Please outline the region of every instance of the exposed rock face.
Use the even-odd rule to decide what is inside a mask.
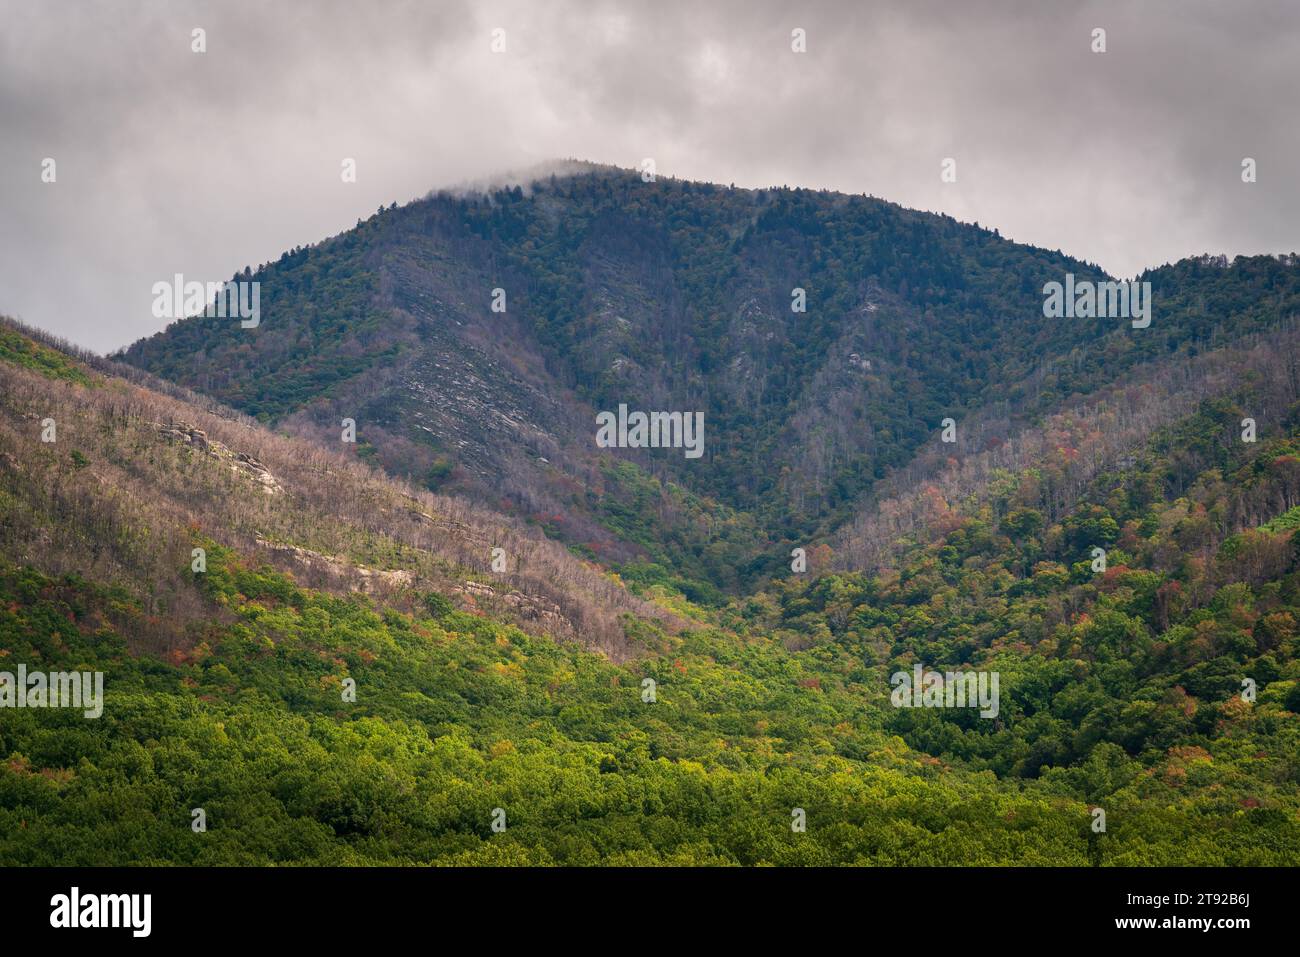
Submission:
[[[159,430],[160,434],[167,438],[177,441],[181,441],[203,451],[210,450],[205,431],[181,424],[180,426],[161,426]]]
[[[267,494],[283,493],[283,488],[266,467],[254,457],[244,452],[235,452],[219,442],[209,439],[203,430],[185,424],[173,425],[159,425],[158,430],[160,435],[172,441],[183,443],[193,450],[227,462],[233,471],[247,476],[262,486]]]
[[[490,597],[495,595],[495,590],[492,586],[470,580],[466,580],[462,585],[457,588],[458,592],[478,597]]]
[[[367,594],[372,594],[379,590],[408,587],[414,583],[415,575],[412,571],[374,569],[355,564],[342,557],[328,555],[298,546],[273,542],[259,537],[258,544],[281,559],[285,559],[299,569],[331,580],[332,584],[347,582],[354,590]]]
[[[246,453],[241,453],[236,454],[236,463],[244,469],[270,493],[281,492],[282,488],[264,465],[256,459]]]
[[[333,585],[345,584],[350,588],[366,595],[412,587],[417,581],[411,571],[374,569],[358,565],[343,557],[328,555],[295,545],[258,538],[258,545],[295,568],[298,573],[314,580],[327,580]],[[451,587],[452,592],[463,599],[462,605],[473,610],[503,612],[520,624],[531,624],[555,636],[576,637],[575,624],[565,616],[558,604],[538,596],[529,595],[506,586],[496,586],[483,582],[466,579]]]
[[[571,637],[576,633],[574,623],[563,614],[559,605],[539,597],[508,589],[501,589],[485,583],[466,579],[453,590],[466,598],[474,605],[482,604],[508,608],[511,617],[519,621],[533,624],[554,635]]]

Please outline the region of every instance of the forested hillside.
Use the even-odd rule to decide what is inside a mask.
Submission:
[[[934,443],[943,419],[961,422],[965,456],[980,451],[973,442],[1003,442],[1070,403],[1137,377],[1156,377],[1201,354],[1284,325],[1300,303],[1300,272],[1289,259],[1190,260],[1148,273],[1155,301],[1152,325],[1137,331],[1126,321],[1048,319],[1043,316],[1043,286],[1070,273],[1097,281],[1101,271],[1057,253],[1009,242],[990,230],[867,197],[786,188],[754,190],[662,178],[650,183],[634,172],[578,164],[566,174],[496,190],[444,193],[379,211],[352,230],[244,273],[262,284],[262,322],[250,330],[231,320],[188,318],[126,350],[121,358],[290,430],[335,443],[343,417],[358,422],[358,454],[432,488],[462,492],[496,509],[504,508],[635,579],[669,582],[700,601],[742,592],[780,570],[790,547],[828,538],[887,494],[875,485],[894,477]],[[706,424],[704,456],[696,461],[666,450],[601,450],[594,447],[594,413],[621,405],[644,410],[701,410]]]
[[[784,571],[755,592],[702,607],[647,572],[641,599],[531,530],[454,499],[400,486],[332,446],[314,447],[102,361],[88,361],[8,325],[0,330],[0,493],[6,518],[0,548],[0,662],[105,672],[105,712],[93,721],[71,710],[5,710],[0,724],[0,863],[627,864],[1300,864],[1300,430],[1297,378],[1277,374],[1296,353],[1286,331],[1218,356],[1190,375],[1168,422],[1116,441],[1067,443],[1137,417],[1140,401],[1090,420],[1048,419],[1016,440],[1014,472],[990,462],[962,485],[918,461],[915,474],[939,476],[868,568],[836,569],[834,554],[816,555],[806,575]],[[1000,673],[1002,702],[994,721],[968,710],[902,709],[890,705],[891,674],[915,666]],[[607,471],[631,495],[645,495],[649,477],[626,462]],[[664,549],[639,510],[622,512],[625,534]],[[678,487],[684,513],[729,508]],[[493,573],[489,550],[498,543],[519,566]],[[58,424],[55,442],[41,441],[47,418]],[[1095,454],[1095,470],[1069,467]]]
[[[181,390],[165,396],[134,370],[94,359],[89,366],[5,321],[0,326],[0,479],[6,518],[0,537],[4,556],[60,574],[69,571],[126,587],[150,616],[146,635],[167,646],[205,615],[194,578],[176,572],[190,565],[195,536],[212,536],[243,554],[292,573],[302,582],[341,593],[357,590],[394,601],[421,601],[411,593],[432,588],[466,609],[483,609],[535,631],[582,643],[618,659],[640,647],[635,618],[673,629],[672,616],[628,593],[613,579],[527,526],[479,507],[397,482],[342,451],[271,433],[245,417]]]

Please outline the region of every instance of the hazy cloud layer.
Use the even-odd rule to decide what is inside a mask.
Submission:
[[[1064,250],[1123,276],[1192,254],[1282,252],[1300,249],[1297,95],[1300,84],[1300,8],[1288,2],[822,2],[413,2],[0,2],[0,310],[98,350],[121,346],[164,325],[150,313],[152,283],[176,274],[212,281],[340,231],[386,203],[556,157],[571,156],[630,167],[653,156],[661,173],[749,186],[798,185],[861,192],[997,227],[1011,239]],[[57,159],[57,184],[40,182],[42,158]],[[1092,28],[1106,28],[1108,53],[1090,52]],[[339,180],[343,157],[357,159],[358,183]],[[1241,160],[1258,160],[1258,183],[1241,183]],[[207,30],[207,53],[189,51],[193,27]],[[791,53],[790,31],[807,30],[807,54]],[[944,157],[957,160],[957,183],[939,182]],[[491,53],[491,30],[506,30],[506,53]]]

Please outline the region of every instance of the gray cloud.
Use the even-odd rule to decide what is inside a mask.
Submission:
[[[99,350],[121,346],[162,326],[150,313],[151,285],[174,274],[214,280],[346,228],[380,205],[560,156],[631,166],[652,156],[662,174],[757,186],[788,184],[864,193],[998,227],[1005,237],[1065,251],[1125,276],[1190,254],[1293,252],[1300,213],[1296,89],[1300,87],[1300,13],[1283,2],[893,2],[565,2],[102,2],[0,0],[0,310]],[[1246,155],[1259,161],[1259,182],[1243,185],[1239,165]],[[40,183],[40,163],[46,155],[58,161],[58,183]],[[957,159],[958,183],[939,182],[942,158]],[[1092,28],[1107,29],[1108,53],[1089,51]],[[208,53],[189,52],[193,27],[207,30]],[[789,51],[793,27],[807,30],[808,53]],[[358,183],[339,181],[343,157],[357,160]],[[506,53],[489,50],[494,27],[506,29]]]

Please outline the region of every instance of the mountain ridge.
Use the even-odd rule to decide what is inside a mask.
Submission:
[[[649,184],[633,171],[580,167],[580,172],[473,194],[434,193],[405,207],[385,209],[315,250],[293,250],[254,274],[264,286],[265,322],[247,333],[212,320],[184,320],[122,352],[120,359],[197,388],[282,427],[329,442],[344,417],[358,422],[360,451],[395,474],[465,494],[525,518],[587,555],[614,564],[688,567],[695,595],[714,587],[733,592],[779,571],[790,548],[831,538],[867,504],[881,480],[907,466],[946,421],[997,408],[1011,433],[1133,368],[1279,325],[1296,310],[1300,280],[1285,258],[1193,259],[1144,274],[1159,296],[1154,328],[1138,331],[1105,320],[1053,321],[1043,317],[1042,286],[1069,273],[1102,281],[1106,274],[1084,262],[1001,239],[996,232],[870,198],[799,189],[745,190],[662,177]],[[709,436],[703,461],[694,464],[644,451],[594,449],[594,413],[618,407],[704,411]],[[630,501],[659,500],[660,526],[652,535],[626,527]],[[673,488],[698,497],[698,508],[683,509]],[[616,469],[627,461],[638,471],[630,485]],[[807,312],[792,311],[795,291],[802,290]],[[491,311],[500,290],[504,312]]]

